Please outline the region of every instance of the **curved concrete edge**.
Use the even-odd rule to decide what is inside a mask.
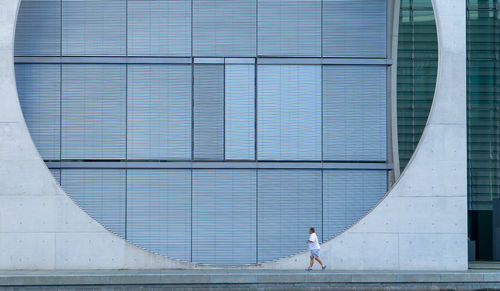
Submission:
[[[389,179],[389,189],[391,189],[394,182],[399,178],[401,173],[400,169],[399,148],[398,125],[397,100],[397,90],[398,58],[399,36],[400,9],[401,5],[399,0],[391,1],[393,11],[392,16],[392,28],[388,45],[390,47],[389,54],[392,60],[392,66],[390,67],[389,81],[388,85],[390,89],[390,98],[388,104],[389,109],[388,128],[389,137],[390,161],[393,165],[393,172]]]
[[[322,260],[333,269],[346,270],[464,270],[468,269],[467,246],[467,184],[466,117],[466,83],[465,2],[453,0],[432,0],[433,4],[438,34],[439,58],[435,95],[426,127],[411,160],[395,185],[382,201],[369,213],[348,230],[322,245]],[[305,252],[298,255],[265,264],[261,267],[272,268],[295,269],[306,264],[309,255]]]
[[[452,0],[433,0],[439,35],[439,66],[436,92],[428,124],[411,161],[397,183],[377,207],[347,231],[322,245],[322,258],[331,269],[360,270],[461,270],[467,269],[466,172],[465,82],[465,4]],[[150,253],[131,244],[109,232],[78,207],[57,184],[37,152],[23,118],[17,95],[13,63],[13,51],[15,23],[19,0],[0,0],[0,109],[0,250],[0,269],[140,269],[163,268],[209,268],[174,260]],[[299,269],[305,267],[309,255],[304,252],[281,260],[240,268]]]
[[[171,259],[148,252],[111,233],[80,209],[61,189],[40,157],[27,129],[18,100],[14,70],[13,50],[17,10],[20,0],[0,0],[0,217],[0,269],[106,269],[137,268],[141,269],[154,268],[194,268],[196,265]]]

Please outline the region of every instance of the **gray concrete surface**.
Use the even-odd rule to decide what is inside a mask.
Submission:
[[[0,0],[0,269],[72,269],[163,268],[192,268],[194,265],[152,254],[129,243],[108,231],[78,207],[57,184],[38,153],[32,141],[25,123],[19,103],[15,81],[13,52],[16,16],[20,0]]]
[[[459,286],[500,288],[500,270],[474,270],[458,272],[416,272],[408,271],[404,272],[376,271],[369,272],[363,271],[354,272],[342,271],[322,271],[318,270],[310,272],[287,270],[256,270],[252,271],[246,270],[129,270],[85,271],[79,271],[14,271],[0,272],[0,287],[30,286],[47,287],[81,286],[79,287],[92,286],[110,287],[129,286],[143,287],[150,286],[177,287],[186,288],[191,287],[206,288],[225,287],[268,288],[272,286],[281,288],[292,287],[312,288],[321,286],[325,288],[342,287],[346,288],[366,286],[393,287],[402,286],[426,289],[432,286]]]
[[[488,269],[493,270],[499,270],[500,272],[500,261],[471,261],[473,262],[469,262],[469,269],[488,270]]]
[[[339,269],[362,270],[467,270],[467,178],[466,165],[467,161],[466,142],[466,85],[465,5],[464,1],[448,0],[433,0],[438,35],[439,55],[435,95],[425,130],[412,158],[396,183],[383,200],[369,213],[348,230],[322,245],[323,260],[329,265]],[[303,253],[267,264],[266,267],[286,269],[296,268],[297,263],[307,259],[307,254]]]
[[[322,245],[322,256],[328,266],[341,270],[467,270],[466,206],[465,45],[465,1],[447,0],[433,0],[437,22],[439,46],[439,63],[436,91],[428,123],[413,157],[395,185],[383,200],[368,214],[348,230]],[[0,269],[51,270],[92,269],[137,269],[178,268],[191,269],[208,267],[177,261],[147,252],[110,233],[78,207],[57,184],[40,157],[30,137],[20,109],[16,88],[13,61],[15,22],[19,0],[0,0],[0,251]],[[256,269],[302,269],[309,256],[306,251],[280,260],[241,268]],[[302,278],[320,278],[317,274]]]

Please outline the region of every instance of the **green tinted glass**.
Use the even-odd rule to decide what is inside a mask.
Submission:
[[[398,86],[397,90],[398,96],[397,101],[399,153],[401,170],[405,167],[410,158],[419,140],[426,123],[433,97],[437,72],[437,39],[436,28],[431,0],[406,0],[401,3],[398,49]]]
[[[467,96],[468,132],[468,190],[470,210],[491,210],[492,199],[500,197],[500,61],[500,29],[499,0],[467,0]],[[424,128],[433,98],[437,68],[437,38],[431,0],[403,0],[401,4],[398,58],[398,129],[400,164],[403,169],[413,153]]]

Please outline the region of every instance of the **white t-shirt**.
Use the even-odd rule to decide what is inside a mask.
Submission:
[[[320,249],[320,247],[317,236],[315,233],[312,233],[309,238],[308,240],[312,242],[310,243],[308,243],[309,249],[309,250]]]

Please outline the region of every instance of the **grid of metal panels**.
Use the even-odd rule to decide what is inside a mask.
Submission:
[[[316,227],[321,240],[326,240],[350,225],[383,196],[387,188],[386,175],[391,166],[387,158],[387,67],[391,62],[386,55],[386,0],[244,0],[240,1],[180,0],[139,1],[135,0],[87,1],[57,0],[24,0],[20,10],[15,52],[20,97],[28,124],[42,155],[67,192],[88,212],[112,231],[151,251],[182,260],[217,265],[251,264],[290,255],[304,248],[303,237],[311,225]],[[45,14],[45,4],[57,9]],[[360,37],[364,32],[373,37]]]

